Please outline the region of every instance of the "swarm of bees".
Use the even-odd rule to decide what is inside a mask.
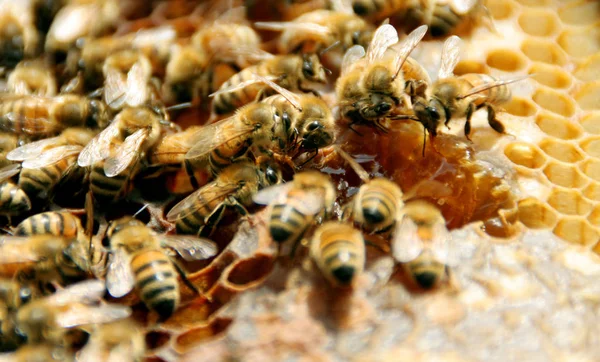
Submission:
[[[215,0],[193,4],[178,1],[163,5],[163,12],[185,13],[185,22],[154,15],[151,24],[124,16],[119,2],[108,0],[38,1],[3,0],[0,10],[0,50],[5,80],[0,98],[0,209],[6,233],[0,240],[0,263],[5,278],[0,280],[0,344],[7,360],[142,361],[146,348],[141,327],[122,300],[139,301],[158,324],[170,318],[182,306],[181,289],[186,287],[201,300],[211,299],[187,279],[190,263],[212,259],[227,246],[220,229],[243,218],[264,217],[270,237],[278,246],[278,258],[309,258],[326,281],[337,289],[354,289],[366,264],[371,237],[386,240],[379,248],[391,254],[415,285],[426,290],[442,285],[457,261],[443,214],[432,200],[426,201],[410,190],[403,190],[385,174],[371,176],[338,142],[338,135],[346,130],[384,134],[399,121],[422,124],[425,144],[440,134],[439,123],[464,118],[464,134],[469,137],[473,113],[484,108],[490,127],[502,134],[506,129],[496,117],[497,105],[510,99],[508,84],[523,78],[498,80],[483,74],[452,75],[460,55],[460,38],[451,36],[445,41],[437,81],[410,55],[425,37],[445,36],[486,10],[479,0],[382,1],[378,0],[328,1],[260,1],[281,10],[278,17],[255,19],[257,4]],[[327,151],[340,156],[361,181],[353,197],[342,196],[328,165],[317,166]],[[385,18],[410,19],[420,26],[403,29],[393,26]],[[183,178],[188,188],[167,186]]]

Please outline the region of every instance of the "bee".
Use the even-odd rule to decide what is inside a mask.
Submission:
[[[410,0],[352,0],[352,8],[357,15],[368,18],[372,21],[380,21],[382,20],[403,12],[406,8]]]
[[[19,182],[19,186],[31,197],[46,198],[61,184],[65,182],[84,182],[86,171],[77,165],[77,159],[79,154],[95,135],[94,131],[83,128],[74,127],[66,129],[58,136],[41,140],[26,144],[11,151],[7,155],[8,159],[14,161],[22,161]]]
[[[32,58],[38,53],[39,47],[40,37],[35,25],[35,20],[34,1],[3,1],[0,13],[0,49],[2,54],[2,58],[0,64],[4,66],[12,67],[24,58]]]
[[[52,345],[69,348],[68,342],[65,338],[71,329],[84,325],[108,323],[129,317],[131,313],[131,308],[119,305],[103,303],[97,306],[105,292],[104,282],[97,280],[86,280],[59,290],[53,294],[28,303],[17,311],[16,321],[17,327],[27,338],[28,343],[33,345],[48,343]]]
[[[140,297],[148,308],[158,313],[160,317],[164,320],[171,316],[179,306],[180,300],[179,285],[177,279],[177,272],[181,275],[183,280],[192,290],[197,291],[187,280],[183,271],[167,256],[165,248],[169,248],[175,251],[186,260],[190,261],[206,259],[215,255],[218,250],[216,244],[206,239],[187,236],[170,236],[157,234],[140,221],[130,217],[125,217],[110,223],[106,235],[110,248],[109,265],[106,277],[106,285],[109,292],[112,296],[118,298],[128,294],[135,286],[139,291]]]
[[[14,94],[44,96],[48,97],[55,96],[57,92],[57,86],[55,77],[49,66],[40,60],[33,61],[21,61],[9,75],[7,81],[7,91]]]
[[[14,362],[71,362],[75,361],[74,356],[65,348],[48,343],[42,343],[44,344],[24,345],[14,352],[0,356],[7,361]]]
[[[13,162],[7,159],[7,154],[11,151],[19,146],[19,137],[11,133],[5,132],[0,132],[0,169],[6,166],[13,164]]]
[[[224,213],[226,207],[234,207],[241,215],[247,215],[248,213],[245,207],[252,203],[252,197],[259,189],[281,182],[281,173],[268,164],[263,164],[259,167],[249,162],[238,162],[224,169],[213,182],[207,184],[178,203],[167,214],[167,220],[176,223],[178,233],[187,234],[210,235]]]
[[[386,24],[379,27],[376,31],[366,53],[361,46],[354,46],[347,51],[342,62],[342,72],[336,83],[336,92],[339,101],[341,114],[351,120],[351,124],[365,124],[370,125],[383,132],[387,132],[387,126],[383,123],[388,118],[409,118],[411,116],[395,115],[401,111],[408,111],[408,97],[405,93],[405,80],[401,70],[408,56],[424,36],[427,30],[427,26],[422,26],[416,29],[394,48],[391,59],[385,56],[387,49],[398,42],[398,35],[393,26]]]
[[[42,235],[47,234],[57,236],[63,236],[67,238],[74,238],[80,236],[83,230],[80,219],[72,213],[64,211],[62,212],[51,211],[37,214],[25,219],[15,228],[14,233],[15,236],[21,236]]]
[[[401,263],[409,276],[416,284],[425,289],[431,289],[440,283],[448,274],[448,267],[456,266],[456,257],[451,244],[451,236],[447,230],[445,220],[439,209],[430,203],[420,200],[407,202],[402,211],[402,219],[397,225],[392,242],[392,253],[394,258]]]
[[[145,153],[159,140],[162,130],[161,122],[165,116],[147,107],[128,107],[119,112],[111,124],[89,142],[79,154],[77,164],[81,167],[91,167],[90,176],[90,188],[96,200],[102,203],[119,201],[127,194],[131,186],[131,179],[139,172],[140,160],[145,159]]]
[[[26,340],[17,332],[14,318],[18,309],[36,297],[38,293],[34,287],[10,279],[0,278],[0,351],[7,351],[14,350]]]
[[[435,37],[444,36],[450,33],[462,23],[467,20],[483,21],[485,25],[493,31],[496,31],[490,16],[489,12],[481,0],[429,0],[425,3],[415,0],[406,3],[405,11],[403,15],[406,20],[429,25],[431,31],[431,35]]]
[[[343,288],[348,288],[352,286],[357,276],[361,274],[364,268],[365,260],[365,246],[363,236],[359,230],[348,224],[340,222],[326,222],[316,229],[310,245],[310,255],[327,280],[336,287]]]
[[[109,120],[103,103],[98,100],[72,94],[66,94],[53,97],[43,97],[28,95],[1,94],[0,99],[0,129],[6,131],[36,139],[55,136],[67,127],[75,127],[102,128],[108,124]]]
[[[77,358],[78,362],[91,362],[100,360],[105,361],[119,361],[142,362],[145,351],[145,343],[144,336],[140,328],[134,320],[124,319],[113,322],[95,326],[89,340],[79,354]]]
[[[329,176],[314,169],[296,174],[291,182],[279,185],[272,186],[259,191],[253,198],[254,202],[258,204],[270,205],[270,212],[269,231],[274,241],[280,244],[288,242],[294,242],[294,246],[301,239],[317,215],[321,213],[323,218],[327,218],[331,214],[336,196],[335,188]]]
[[[403,198],[403,193],[399,186],[394,182],[383,177],[376,177],[371,179],[366,171],[348,154],[340,148],[336,146],[336,152],[342,156],[358,175],[363,182],[357,193],[345,211],[344,219],[351,215],[354,222],[360,225],[362,229],[370,233],[385,233],[391,231],[395,225],[400,211],[404,205]]]
[[[31,202],[25,191],[9,180],[20,172],[20,166],[16,164],[12,164],[0,169],[0,215],[7,216],[10,218],[10,216],[19,215],[31,209]]]
[[[438,79],[427,90],[426,98],[416,97],[413,103],[413,109],[419,121],[432,136],[436,136],[439,123],[443,118],[445,126],[449,123],[451,119],[466,117],[464,133],[468,140],[471,129],[471,119],[474,112],[485,107],[488,113],[487,118],[489,126],[499,133],[504,133],[505,127],[496,117],[496,112],[494,106],[508,101],[511,97],[511,92],[507,85],[514,82],[525,79],[530,76],[521,77],[505,80],[499,80],[484,74],[465,74],[457,77],[453,76],[453,71],[459,59],[460,43],[460,38],[455,35],[446,40],[443,46],[441,58],[441,64],[438,75]]]
[[[265,92],[266,85],[261,84],[255,80],[255,74],[267,78],[271,78],[281,87],[292,90],[315,92],[304,85],[305,82],[326,83],[326,73],[320,62],[319,57],[315,54],[304,54],[302,55],[279,55],[263,61],[258,64],[246,68],[232,77],[224,83],[217,92],[213,93],[214,99],[212,105],[214,114],[219,115],[228,113],[256,99],[260,92]],[[241,89],[230,90],[239,85]],[[248,81],[255,84],[247,84]]]

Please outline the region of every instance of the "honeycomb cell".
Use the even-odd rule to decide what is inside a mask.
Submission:
[[[552,88],[568,88],[571,84],[571,77],[568,73],[564,71],[559,67],[551,65],[540,63],[535,63],[529,70],[529,74],[534,75],[531,77],[541,84],[545,85]]]
[[[600,183],[595,182],[591,182],[583,191],[582,193],[584,197],[593,201],[600,201]]]
[[[486,65],[481,63],[481,62],[469,60],[463,60],[458,63],[454,69],[454,74],[458,76],[471,73],[486,74],[490,73]]]
[[[564,52],[555,42],[541,39],[525,39],[521,45],[521,50],[530,60],[535,61],[562,66],[566,64],[567,60],[566,54]]]
[[[600,42],[599,40],[600,32],[597,28],[575,29],[571,28],[562,32],[559,36],[557,40],[558,43],[566,53],[574,57],[584,57],[596,54],[600,51]]]
[[[532,116],[536,113],[537,109],[536,105],[529,100],[524,98],[518,97],[512,97],[510,101],[502,105],[502,107],[506,112],[515,116],[524,117],[528,117]]]
[[[586,182],[585,178],[576,167],[569,165],[561,163],[555,162],[550,162],[544,169],[544,173],[550,182],[556,185],[565,187],[580,188],[585,186]]]
[[[585,138],[582,142],[581,140],[580,146],[587,154],[593,157],[600,158],[600,137],[588,137],[590,138]]]
[[[505,155],[514,163],[525,167],[534,169],[542,167],[546,162],[546,157],[535,145],[527,143],[521,142],[515,142],[506,146],[504,150]]]
[[[545,133],[549,135],[557,138],[564,139],[568,140],[577,138],[581,135],[581,131],[577,125],[562,117],[546,112],[539,114],[536,118],[536,122],[539,128]]]
[[[574,190],[563,189],[555,188],[549,196],[547,200],[550,206],[560,213],[567,215],[575,215],[586,216],[592,209],[593,205],[581,196],[578,191]]]
[[[596,110],[600,109],[600,81],[596,82],[588,83],[583,86],[577,90],[574,94],[575,100],[578,104],[583,110]]]
[[[553,227],[557,222],[557,216],[555,211],[548,207],[546,203],[534,198],[525,198],[527,199],[520,200],[518,204],[518,216],[520,221],[529,228],[536,229],[548,229]]]
[[[587,58],[582,63],[578,65],[573,74],[579,79],[586,82],[591,81],[595,81],[600,80],[600,53],[591,56]]]
[[[567,117],[572,116],[575,112],[576,108],[574,102],[570,98],[563,94],[559,92],[553,90],[547,89],[538,89],[532,96],[533,101],[543,108],[554,113]]]
[[[600,134],[600,112],[591,112],[591,113],[584,115],[580,121],[580,123],[585,131],[589,133],[596,134]]]
[[[575,25],[579,25],[590,24],[596,22],[600,13],[600,2],[593,0],[583,0],[570,3],[562,7],[558,10],[558,14],[561,20],[565,23]]]
[[[541,36],[546,37],[555,34],[560,28],[559,21],[556,15],[549,11],[543,10],[531,9],[529,10],[524,10],[518,18],[518,22],[522,30],[526,33],[533,36]]]
[[[571,243],[584,245],[587,246],[592,245],[596,243],[599,235],[598,232],[587,220],[578,218],[566,217],[561,219],[553,230],[554,234],[562,238]]]
[[[593,179],[597,181],[600,181],[600,160],[596,159],[588,159],[580,165],[581,170],[584,174]]]
[[[503,20],[511,17],[515,9],[515,7],[512,2],[508,1],[489,1],[486,5],[492,16],[496,20]]]
[[[486,59],[486,64],[491,67],[497,69],[508,72],[512,72],[517,71],[525,67],[526,61],[521,54],[511,50],[505,49],[497,49],[489,52]]]
[[[547,6],[551,4],[551,0],[516,0],[523,5],[533,7],[542,7]]]
[[[574,145],[568,142],[558,140],[554,139],[544,139],[539,143],[539,147],[549,156],[561,161],[569,163],[574,163],[581,160],[585,157],[580,150]]]
[[[588,221],[595,226],[600,226],[600,205],[597,205],[592,211],[587,218]]]

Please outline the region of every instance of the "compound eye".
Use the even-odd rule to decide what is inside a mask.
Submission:
[[[319,121],[313,121],[307,126],[307,130],[310,131],[314,131],[322,127]]]
[[[308,61],[310,60],[305,60],[303,63],[303,74],[308,77],[312,77],[316,74],[315,73],[312,66],[312,62]]]
[[[26,287],[20,289],[19,296],[21,303],[24,304],[30,301],[32,297],[32,292],[30,288]]]
[[[270,184],[274,184],[278,182],[278,177],[277,172],[273,169],[274,168],[268,167],[266,171],[266,178],[267,180]]]
[[[431,116],[433,119],[438,120],[440,119],[440,115],[437,109],[433,107],[428,107],[428,112]]]
[[[380,114],[385,113],[390,111],[392,107],[391,106],[389,103],[382,103],[376,107],[376,112]]]

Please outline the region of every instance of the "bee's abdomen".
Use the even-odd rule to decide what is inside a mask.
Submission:
[[[205,224],[206,217],[209,216],[213,209],[201,193],[196,201],[197,205],[197,210],[176,221],[176,229],[178,233],[183,234],[197,234],[199,229]]]
[[[0,185],[0,213],[7,215],[13,215],[22,213],[31,209],[31,203],[28,197],[25,192],[16,185],[10,182],[5,182]]]
[[[360,203],[361,210],[365,221],[364,227],[370,231],[379,230],[386,230],[392,226],[396,212],[396,201],[394,195],[386,189],[378,187],[368,187],[363,194]]]
[[[355,242],[346,238],[342,235],[338,235],[321,241],[321,255],[325,268],[340,285],[350,285],[355,276],[359,271],[359,266],[362,253],[359,251],[360,246]]]
[[[234,111],[238,108],[254,100],[256,97],[260,88],[258,85],[254,84],[235,91],[219,94],[215,96],[213,103],[213,108],[216,114],[226,114]],[[251,66],[235,74],[221,86],[221,89],[225,89],[251,79],[256,72],[261,73],[260,67]]]
[[[24,220],[17,227],[15,231],[15,235],[36,235],[49,234],[57,236],[73,237],[77,235],[78,229],[78,219],[73,215],[69,213],[53,212],[46,212],[37,214]]]
[[[502,85],[500,86],[492,87],[480,93],[480,94],[485,96],[485,99],[482,99],[479,103],[487,102],[491,103],[498,104],[508,101],[511,97],[511,93],[508,85]],[[474,73],[470,73],[461,76],[460,78],[467,81],[472,87],[476,87],[484,84],[491,83],[497,81],[497,79],[491,76],[484,74]]]
[[[176,272],[171,262],[161,251],[155,250],[141,253],[133,257],[131,264],[132,269],[136,277],[136,285],[139,291],[142,301],[146,304],[148,308],[155,311],[164,319],[172,315],[179,305],[180,296]]]
[[[90,177],[90,188],[95,199],[101,203],[109,203],[118,201],[124,196],[129,182],[127,174],[127,171],[113,177],[107,177],[103,170],[104,162],[100,162],[93,165]]]
[[[61,179],[63,175],[63,170],[67,168],[69,161],[65,159],[55,164],[37,169],[22,169],[19,180],[19,186],[29,195],[33,197],[43,197],[54,188]]]
[[[218,175],[220,171],[229,166],[237,159],[245,155],[250,145],[249,139],[247,138],[238,137],[229,141],[212,151],[209,156],[209,166],[211,171],[214,175]]]
[[[273,240],[279,243],[283,243],[292,240],[294,241],[301,237],[308,226],[310,217],[302,213],[294,204],[302,200],[297,200],[289,199],[287,204],[277,204],[273,206],[269,228]]]

